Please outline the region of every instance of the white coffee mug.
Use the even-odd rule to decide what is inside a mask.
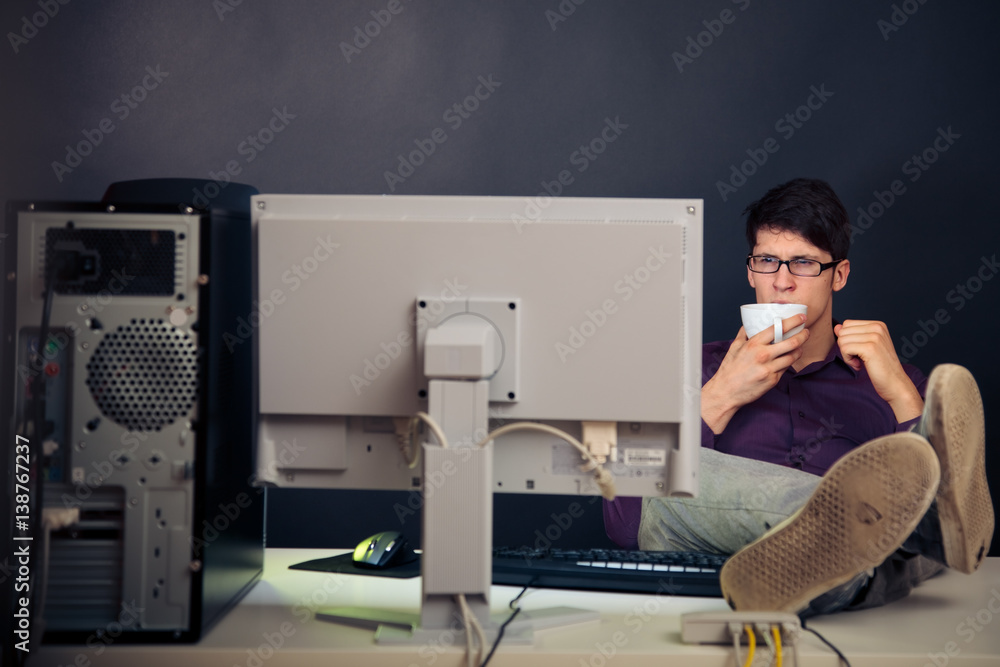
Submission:
[[[794,328],[787,332],[782,332],[782,320],[797,314],[807,314],[807,306],[800,304],[772,304],[749,304],[741,306],[741,317],[746,334],[749,338],[770,327],[774,326],[774,335],[773,342],[780,342],[798,333],[803,330],[804,324]]]

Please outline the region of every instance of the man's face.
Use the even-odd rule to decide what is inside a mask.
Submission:
[[[844,288],[851,267],[846,260],[814,277],[793,276],[786,265],[781,265],[777,273],[767,274],[754,273],[747,268],[749,284],[755,289],[757,303],[786,303],[805,304],[808,309],[806,327],[810,328],[816,323],[832,322],[832,293]],[[822,250],[794,232],[762,228],[758,232],[752,255],[768,255],[782,260],[801,259],[811,259],[826,263],[835,259],[826,251]]]

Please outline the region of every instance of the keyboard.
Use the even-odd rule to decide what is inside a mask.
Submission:
[[[719,573],[727,557],[717,554],[698,552],[663,552],[604,549],[545,549],[496,547],[493,551],[493,583],[498,584],[535,587],[689,596],[722,597],[719,581]]]

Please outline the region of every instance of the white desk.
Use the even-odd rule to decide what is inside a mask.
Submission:
[[[268,549],[263,580],[196,645],[111,645],[98,655],[96,649],[79,646],[45,646],[30,664],[40,666],[161,667],[279,667],[302,665],[437,667],[464,665],[464,648],[445,632],[441,644],[407,648],[375,646],[371,632],[314,620],[312,611],[326,607],[363,606],[413,613],[419,606],[420,578],[405,580],[287,570],[289,564],[337,553],[329,550]],[[882,608],[815,618],[810,623],[845,653],[854,667],[921,667],[925,665],[950,666],[1000,666],[1000,558],[992,558],[972,577],[950,571],[923,584],[906,599]],[[599,667],[623,665],[705,667],[732,667],[732,647],[684,645],[680,639],[680,615],[686,611],[727,609],[722,599],[670,597],[534,589],[520,600],[525,610],[556,606],[573,606],[599,610],[601,621],[539,632],[532,646],[501,645],[490,663],[491,667]],[[803,665],[837,667],[837,657],[811,634],[800,639],[800,655]],[[501,613],[520,589],[497,585],[492,592],[492,609]],[[757,655],[770,657],[766,648]],[[785,664],[793,664],[788,651]]]

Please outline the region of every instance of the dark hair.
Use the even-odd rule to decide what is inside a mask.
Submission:
[[[749,252],[753,252],[759,230],[764,229],[788,231],[798,234],[817,247],[830,253],[833,260],[846,259],[849,250],[851,233],[849,218],[845,207],[830,185],[821,180],[815,179],[798,178],[770,189],[761,199],[748,205],[743,213],[747,215],[746,230]]]

